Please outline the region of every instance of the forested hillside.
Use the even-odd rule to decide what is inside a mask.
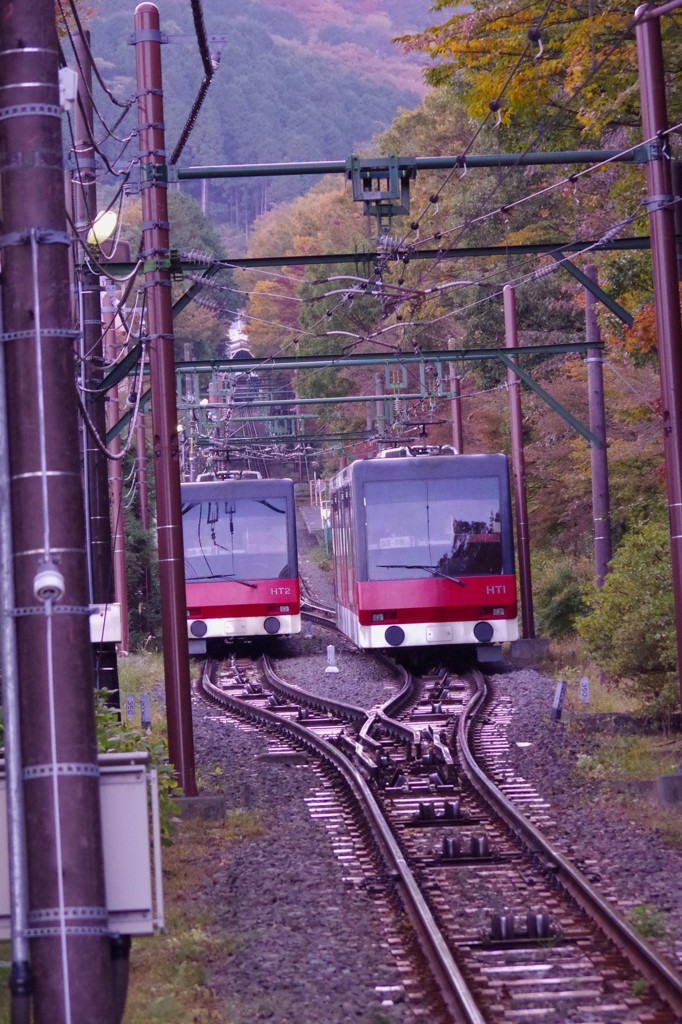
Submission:
[[[210,51],[220,62],[179,165],[344,160],[389,124],[399,108],[414,108],[425,93],[420,56],[406,54],[390,41],[393,35],[429,24],[428,0],[411,0],[407,3],[304,2],[293,5],[273,0],[245,0],[240,3],[206,0],[202,4]],[[159,0],[161,27],[170,40],[163,48],[164,93],[168,148],[172,153],[202,81],[203,70],[189,4],[184,0]],[[240,182],[210,181],[202,196],[200,184],[185,189],[202,200],[214,222],[230,224],[244,230],[270,203],[298,195],[311,186],[311,177],[279,178]],[[134,50],[129,41],[133,31],[133,7],[97,1],[90,24],[93,49],[105,82],[123,100],[136,92]]]

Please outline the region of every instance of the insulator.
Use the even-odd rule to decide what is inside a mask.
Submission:
[[[604,243],[616,237],[625,226],[630,222],[630,218],[627,219],[615,225],[601,236],[600,242]]]
[[[214,256],[206,253],[194,250],[190,250],[189,252],[180,252],[180,257],[183,262],[202,263],[206,265],[211,265],[216,261]]]

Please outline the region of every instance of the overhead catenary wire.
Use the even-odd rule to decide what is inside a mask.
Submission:
[[[200,85],[199,90],[179,139],[169,160],[171,166],[175,164],[179,158],[195,125],[199,112],[219,63],[219,58],[212,58],[209,51],[201,4],[201,0],[191,0],[192,14],[204,72],[204,77]]]

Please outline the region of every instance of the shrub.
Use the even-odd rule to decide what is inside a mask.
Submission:
[[[171,842],[172,819],[180,812],[175,800],[183,794],[176,779],[173,766],[168,762],[167,742],[162,738],[156,737],[139,727],[123,723],[119,717],[118,712],[106,704],[107,691],[98,689],[95,693],[96,707],[96,721],[98,748],[101,752],[112,751],[122,752],[141,751],[149,753],[152,766],[156,768],[158,776],[159,805],[162,840],[166,845]]]
[[[551,637],[561,637],[574,635],[577,630],[577,621],[586,611],[584,591],[593,569],[592,563],[586,558],[575,558],[557,553],[539,555],[533,562],[534,609],[539,632],[543,635]]]
[[[592,586],[585,594],[588,613],[578,624],[578,632],[585,639],[594,658],[611,675],[624,692],[634,697],[647,714],[660,717],[678,708],[676,630],[671,575],[669,528],[667,522],[651,521],[625,537],[611,563],[611,570],[600,590]]]

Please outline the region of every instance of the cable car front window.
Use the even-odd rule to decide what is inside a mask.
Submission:
[[[461,479],[446,478],[433,480],[412,479],[365,483],[365,500],[368,580],[445,578],[461,584],[461,577],[500,574],[502,570],[502,555],[500,513],[500,486],[497,476]]]
[[[242,581],[285,577],[290,573],[287,534],[286,500],[277,496],[264,499],[238,497],[227,500],[214,500],[197,503],[185,503],[182,510],[183,538],[185,557],[185,579],[190,582],[224,579]]]

